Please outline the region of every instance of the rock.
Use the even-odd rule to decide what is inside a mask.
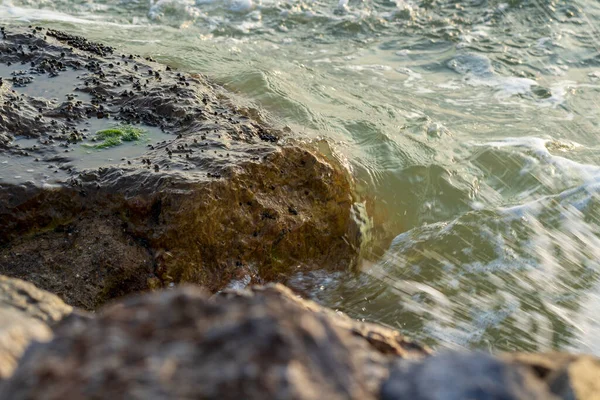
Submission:
[[[400,360],[396,362],[388,380],[382,385],[380,400],[461,400],[466,399],[489,400],[552,400],[557,398],[550,393],[547,388],[536,376],[525,369],[504,362],[499,359],[484,353],[447,352],[419,361]]]
[[[32,284],[21,280],[0,275],[0,309],[6,310],[11,308],[28,316],[49,324],[56,323],[72,312],[72,307],[64,303],[60,298],[53,294],[39,289]]]
[[[312,301],[304,299],[296,295],[288,288],[280,284],[272,284],[264,286],[252,286],[244,290],[224,290],[214,296],[227,298],[238,297],[248,297],[259,296],[268,298],[272,301],[292,303],[294,306],[298,306],[311,312],[322,315],[327,318],[329,322],[342,329],[350,332],[354,335],[366,340],[374,350],[387,356],[396,356],[405,359],[420,359],[431,354],[432,350],[402,335],[398,331],[373,323],[357,321],[340,312],[336,312],[328,308],[323,307]]]
[[[31,341],[45,342],[52,338],[52,331],[48,325],[58,322],[65,316],[71,313],[72,309],[61,301],[57,296],[39,289],[29,283],[16,279],[0,276],[0,381],[10,376],[16,366],[18,361]]]
[[[23,237],[14,239],[5,251],[0,250],[0,272],[33,282],[47,290],[60,296],[66,302],[88,310],[93,310],[99,306],[107,299],[123,295],[131,291],[147,289],[147,279],[153,275],[154,263],[149,251],[143,246],[124,233],[120,225],[114,220],[93,220],[85,219],[67,227],[39,233],[31,237]]]
[[[361,227],[352,194],[352,183],[346,171],[329,159],[299,145],[281,143],[282,133],[268,126],[256,111],[237,108],[222,90],[199,75],[183,74],[140,56],[115,54],[114,49],[57,31],[36,28],[29,31],[5,31],[0,46],[0,156],[0,274],[28,279],[39,287],[57,293],[70,304],[92,310],[109,299],[132,292],[169,285],[174,282],[199,283],[216,292],[232,280],[259,282],[283,280],[290,272],[315,268],[346,269],[355,266],[362,244]]]
[[[10,377],[16,367],[19,360],[27,347],[31,341],[45,342],[52,338],[52,331],[44,322],[30,317],[24,313],[10,308],[0,308],[0,383],[4,379]]]
[[[587,355],[578,355],[562,353],[538,354],[515,353],[513,354],[505,354],[501,357],[509,362],[526,368],[545,382],[549,388],[558,398],[568,400],[600,400],[600,359]]]
[[[117,398],[140,399],[194,398],[213,399],[375,399],[381,382],[387,375],[387,367],[392,357],[388,352],[382,353],[367,340],[348,328],[351,324],[311,303],[294,299],[289,291],[278,285],[237,293],[226,293],[209,299],[208,294],[194,287],[184,287],[153,294],[136,296],[105,309],[94,319],[61,324],[56,329],[55,338],[49,343],[37,344],[27,352],[14,375],[1,390],[0,399],[105,399]],[[424,356],[413,349],[411,355],[412,359]]]

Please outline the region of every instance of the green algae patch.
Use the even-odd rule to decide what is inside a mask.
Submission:
[[[131,126],[132,125],[123,125],[115,127],[97,131],[94,138],[96,141],[100,140],[103,142],[96,144],[87,144],[84,146],[98,149],[102,149],[117,146],[125,142],[133,142],[141,140],[147,132],[144,129]]]

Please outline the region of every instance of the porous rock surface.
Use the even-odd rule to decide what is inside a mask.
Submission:
[[[298,145],[282,143],[281,134],[264,123],[256,110],[236,108],[221,89],[199,75],[182,74],[156,62],[133,55],[117,53],[114,49],[57,31],[34,27],[0,31],[0,152],[0,274],[26,279],[64,298],[69,304],[91,310],[110,299],[134,291],[167,286],[173,282],[198,282],[213,291],[223,288],[229,280],[242,278],[256,282],[281,280],[292,271],[322,267],[337,269],[353,267],[361,246],[360,225],[355,217],[350,179],[344,170],[314,152]],[[160,138],[136,148],[137,154],[120,158],[118,147],[102,150],[112,160],[97,164],[98,153],[85,154],[86,145],[93,145],[95,126],[105,127],[113,123],[124,123],[158,132]]]
[[[407,359],[417,359],[427,355],[429,351],[411,342],[400,340],[396,333],[391,340],[397,343],[397,352],[382,351],[362,334],[367,328],[352,329],[353,321],[324,310],[315,304],[296,299],[288,290],[278,284],[242,292],[231,292],[210,298],[206,292],[191,286],[166,291],[159,294],[139,295],[104,309],[96,318],[65,323],[57,326],[53,342],[31,346],[13,377],[0,390],[1,399],[196,399],[377,399],[380,383],[387,377],[388,363],[400,354]],[[393,331],[382,328],[378,335]]]
[[[31,341],[49,341],[52,337],[52,332],[49,325],[59,321],[65,316],[71,313],[72,309],[56,296],[52,294],[39,289],[30,283],[17,279],[0,276],[0,381],[10,376],[16,366],[19,359]]]

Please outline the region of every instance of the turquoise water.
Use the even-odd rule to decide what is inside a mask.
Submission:
[[[34,24],[63,29],[114,45],[121,51],[147,55],[186,71],[203,73],[232,91],[240,103],[257,108],[278,127],[288,126],[306,141],[327,140],[337,158],[352,172],[361,198],[372,217],[372,243],[359,274],[317,272],[291,277],[289,285],[318,301],[358,318],[385,323],[436,347],[462,347],[501,350],[533,350],[564,349],[600,353],[600,204],[600,3],[592,0],[566,1],[378,1],[129,0],[0,0],[1,24]]]

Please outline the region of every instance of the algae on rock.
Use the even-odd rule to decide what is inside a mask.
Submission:
[[[139,141],[143,136],[146,130],[129,125],[119,125],[111,128],[100,130],[95,133],[95,140],[101,140],[101,143],[92,145],[88,144],[83,146],[100,149],[117,146],[125,142]]]

